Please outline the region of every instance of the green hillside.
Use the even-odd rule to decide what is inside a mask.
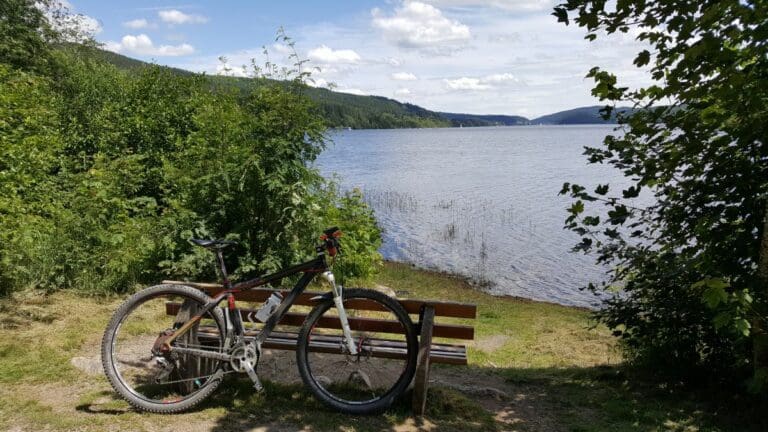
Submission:
[[[635,109],[627,107],[617,107],[609,120],[604,120],[600,114],[600,110],[604,106],[590,106],[588,107],[582,107],[558,112],[540,117],[530,120],[530,124],[564,125],[571,124],[613,124],[617,123],[616,117],[616,113],[620,112],[625,113],[632,113]]]
[[[521,116],[505,115],[480,115],[456,113],[439,112],[441,116],[450,120],[453,126],[460,127],[489,126],[510,126],[527,125],[531,122],[526,118]]]
[[[402,103],[395,100],[379,96],[362,96],[332,91],[324,88],[314,88],[307,86],[306,93],[317,105],[330,128],[351,128],[355,129],[441,127],[452,127],[451,121],[437,113],[412,104]],[[89,54],[112,64],[122,69],[133,70],[148,66],[148,63],[108,51],[95,49]],[[243,88],[253,83],[251,79],[234,77],[218,76],[208,76],[207,79],[215,86],[227,87],[231,86]],[[192,74],[192,72],[180,69],[161,66],[179,74]]]
[[[317,105],[330,128],[376,129],[438,127],[516,126],[534,124],[550,124],[554,125],[577,124],[593,124],[616,123],[615,116],[608,120],[602,119],[599,113],[601,106],[582,107],[550,114],[530,120],[522,116],[508,115],[480,115],[461,113],[435,112],[415,105],[380,96],[363,96],[333,91],[323,88],[316,88],[307,86],[306,93]],[[148,66],[148,63],[105,50],[93,49],[87,54],[112,64],[121,69],[135,70]],[[252,84],[252,79],[223,76],[206,76],[212,85],[224,88],[232,86],[242,88]],[[182,69],[159,66],[183,75],[189,75],[194,73]],[[619,108],[630,112],[632,108]]]

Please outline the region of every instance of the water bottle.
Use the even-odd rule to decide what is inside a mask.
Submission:
[[[282,294],[278,292],[274,292],[265,302],[258,310],[255,315],[256,319],[261,322],[266,322],[280,303],[282,302],[283,298]]]

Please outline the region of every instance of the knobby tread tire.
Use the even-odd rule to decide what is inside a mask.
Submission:
[[[375,301],[385,305],[394,313],[405,329],[405,334],[407,342],[407,355],[405,371],[399,380],[385,395],[373,402],[365,404],[348,404],[331,397],[323,390],[319,386],[312,377],[308,365],[307,352],[309,335],[315,322],[326,312],[335,305],[332,299],[325,300],[313,308],[303,324],[298,337],[298,342],[296,351],[298,368],[303,381],[316,398],[331,408],[344,413],[356,415],[363,415],[379,413],[389,408],[397,398],[403,394],[412,380],[416,369],[418,349],[418,341],[413,323],[405,309],[394,299],[380,292],[374,290],[358,288],[350,288],[343,291],[344,300],[359,298],[363,298]]]
[[[101,349],[102,365],[109,382],[115,391],[133,407],[143,411],[161,414],[170,414],[182,412],[191,409],[200,403],[213,393],[222,381],[222,376],[210,378],[208,382],[195,394],[191,397],[178,402],[164,403],[156,403],[141,399],[127,389],[120,379],[112,361],[112,345],[118,327],[126,314],[130,313],[134,308],[145,299],[164,294],[170,294],[182,296],[198,301],[201,305],[206,303],[212,299],[199,290],[188,286],[164,284],[150,287],[136,293],[123,302],[113,315],[105,331],[102,341]],[[224,329],[224,317],[217,306],[211,312],[220,329]],[[220,366],[216,373],[222,373]]]

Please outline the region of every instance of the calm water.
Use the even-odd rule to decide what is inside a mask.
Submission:
[[[363,190],[384,231],[383,256],[388,259],[413,263],[424,267],[463,274],[482,284],[489,292],[589,307],[597,302],[593,295],[578,288],[604,278],[604,269],[596,266],[592,257],[571,253],[570,249],[578,240],[576,235],[562,228],[570,200],[557,194],[565,181],[591,186],[609,181],[614,185],[622,183],[620,174],[606,166],[587,165],[582,153],[584,145],[599,145],[605,135],[613,131],[611,126],[592,125],[442,129],[361,130],[337,132],[333,136],[334,143],[319,157],[318,166],[325,175],[338,174],[344,188],[358,187]]]

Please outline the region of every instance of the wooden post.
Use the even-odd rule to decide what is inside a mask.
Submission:
[[[419,342],[419,346],[412,404],[414,413],[419,416],[423,415],[425,411],[430,367],[430,352],[432,337],[432,331],[434,322],[435,312],[434,306],[428,304],[424,306],[420,321],[421,331]]]
[[[199,356],[182,355],[179,361],[179,369],[175,369],[172,375],[174,380],[181,380],[193,377],[198,376],[201,369],[200,360]],[[180,326],[188,321],[197,313],[198,305],[195,301],[187,299],[182,304],[175,318],[174,323],[175,327]],[[196,325],[178,339],[180,343],[193,346],[198,348],[199,344],[197,333],[197,323]],[[194,381],[183,381],[176,384],[179,391],[186,395],[194,391]]]

